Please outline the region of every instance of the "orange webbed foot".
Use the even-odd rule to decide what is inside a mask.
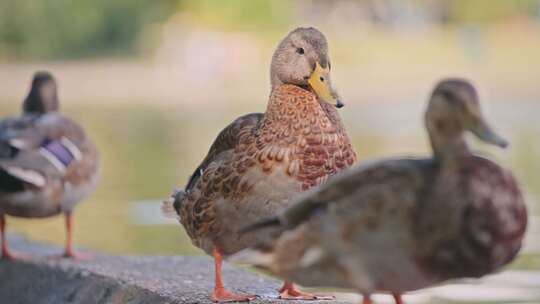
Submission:
[[[94,256],[88,253],[72,251],[67,251],[61,255],[58,255],[49,257],[49,259],[54,260],[66,259],[70,259],[78,261],[90,261],[94,259]]]
[[[95,257],[91,254],[82,252],[78,252],[74,251],[72,252],[68,252],[64,253],[63,257],[80,261],[89,261],[94,259]]]
[[[217,302],[221,303],[228,302],[247,302],[256,298],[257,297],[256,295],[252,295],[236,294],[224,288],[218,288],[220,289],[215,289],[212,295],[212,298],[213,302]]]
[[[8,251],[3,251],[2,253],[1,260],[10,261],[28,261],[32,260],[32,257],[29,255],[14,251],[10,251],[12,250]]]
[[[316,295],[299,290],[294,284],[289,282],[285,282],[283,286],[279,291],[280,295],[278,298],[288,300],[334,300],[336,297],[331,296]]]

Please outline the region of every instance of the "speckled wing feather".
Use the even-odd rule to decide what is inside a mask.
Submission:
[[[203,218],[208,218],[208,207],[201,207],[209,203],[210,197],[193,201],[194,197],[202,196],[205,194],[210,194],[210,188],[204,193],[193,193],[197,184],[203,176],[206,176],[205,181],[208,181],[208,177],[212,175],[224,159],[230,158],[231,152],[235,150],[240,143],[240,139],[248,135],[252,135],[253,129],[257,127],[263,117],[263,113],[251,113],[238,118],[222,130],[218,135],[211,146],[207,155],[201,163],[195,170],[188,181],[185,189],[176,191],[173,195],[173,207],[182,220],[183,225],[190,227],[186,229],[193,239],[197,239],[197,235],[191,235],[190,231],[196,231],[201,228],[198,223],[204,222]],[[187,200],[192,200],[188,202],[188,206],[184,206]]]
[[[263,117],[263,113],[251,113],[238,118],[220,132],[211,146],[207,155],[199,166],[195,170],[191,176],[184,190],[188,192],[192,189],[197,181],[208,166],[219,154],[228,150],[234,149],[239,142],[239,138],[243,132],[248,132],[255,127]]]

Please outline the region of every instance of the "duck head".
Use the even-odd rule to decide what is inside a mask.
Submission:
[[[463,135],[464,131],[470,131],[483,141],[503,148],[508,147],[508,142],[494,131],[492,127],[488,124],[483,116],[478,99],[477,91],[472,84],[466,80],[462,79],[445,79],[436,86],[431,96],[425,116],[425,122],[435,150],[448,148],[449,143],[458,143],[463,142]]]
[[[273,89],[282,84],[290,84],[300,86],[313,92],[323,101],[331,104],[339,108],[344,106],[332,84],[330,74],[331,65],[328,53],[328,45],[325,36],[317,29],[311,27],[309,28],[298,28],[289,33],[281,42],[278,46],[273,55],[271,66],[271,80]]]
[[[29,93],[23,104],[23,112],[26,114],[38,114],[38,115],[59,110],[59,103],[57,93],[57,85],[52,75],[49,72],[42,71],[34,73],[34,75]]]

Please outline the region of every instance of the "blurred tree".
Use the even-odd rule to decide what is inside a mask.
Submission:
[[[300,25],[321,23],[333,12],[338,12],[340,17],[331,20],[353,26],[355,21],[367,21],[375,24],[400,26],[404,23],[416,24],[420,21],[455,24],[490,23],[518,16],[537,18],[540,7],[540,0],[362,0],[341,0],[337,1],[315,0],[294,1],[284,0],[90,0],[0,0],[0,61],[15,60],[49,60],[98,56],[124,55],[136,52],[139,35],[151,24],[163,21],[176,12],[186,12],[194,26],[208,26],[226,30],[256,31],[262,37],[267,37],[277,30],[280,34],[288,28]],[[345,7],[346,14],[336,9]],[[349,18],[340,18],[347,14]]]
[[[217,25],[221,28],[263,31],[271,31],[281,27],[287,26],[289,22],[293,21],[292,17],[298,15],[299,6],[298,2],[286,0],[229,0],[225,1],[219,0],[196,0],[191,1],[182,1],[179,6],[179,10],[188,11],[198,19],[198,22],[212,26]],[[311,1],[299,1],[304,5]]]
[[[151,23],[165,18],[174,12],[178,0],[95,0],[91,1],[49,0],[34,1],[28,0],[1,0],[0,5],[0,60],[55,59],[73,58],[133,52],[138,36],[143,27]]]
[[[454,23],[483,23],[496,22],[510,17],[521,16],[534,16],[540,6],[540,2],[536,0],[457,0],[447,1],[443,0],[438,0],[443,7],[447,10],[445,14],[446,21]]]

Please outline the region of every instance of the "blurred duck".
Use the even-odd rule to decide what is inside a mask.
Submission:
[[[270,237],[270,233],[266,231],[256,236],[250,235],[241,236],[237,232],[243,225],[275,214],[290,204],[292,198],[301,192],[325,182],[328,178],[354,163],[356,157],[336,109],[343,106],[332,86],[330,75],[330,63],[326,38],[315,28],[298,28],[290,33],[279,45],[274,53],[271,68],[271,80],[272,88],[266,112],[249,114],[236,119],[217,136],[206,157],[192,175],[185,188],[176,192],[164,205],[164,211],[178,217],[195,245],[214,257],[215,263],[215,286],[212,296],[213,301],[245,301],[252,299],[254,295],[239,295],[225,289],[221,272],[222,258],[253,245],[258,239]],[[315,296],[298,290],[293,283],[286,281],[279,294],[283,298],[315,299]]]
[[[2,258],[7,259],[24,258],[9,250],[5,234],[6,224],[6,215],[28,218],[39,218],[48,217],[63,213],[66,219],[67,239],[64,257],[82,257],[73,251],[72,234],[73,220],[72,215],[74,206],[94,190],[97,178],[99,165],[98,152],[79,124],[59,113],[56,82],[48,72],[38,72],[34,76],[29,94],[23,104],[23,113],[21,117],[6,118],[0,121],[0,227],[2,246]]]
[[[425,116],[425,121],[433,151],[433,157],[421,159],[413,158],[385,160],[353,167],[334,177],[327,183],[302,196],[298,202],[275,217],[252,225],[244,230],[248,234],[261,231],[272,226],[278,226],[285,231],[275,243],[267,243],[254,249],[247,249],[231,257],[231,261],[255,264],[278,276],[308,286],[329,286],[355,289],[364,295],[363,304],[371,303],[370,294],[374,292],[387,292],[393,294],[396,303],[402,303],[401,293],[430,286],[454,278],[479,277],[498,270],[513,260],[520,249],[526,228],[527,214],[520,189],[511,173],[489,160],[471,153],[464,139],[464,131],[470,131],[483,141],[504,148],[508,143],[491,129],[482,116],[475,89],[468,81],[450,78],[439,83],[432,94]]]

